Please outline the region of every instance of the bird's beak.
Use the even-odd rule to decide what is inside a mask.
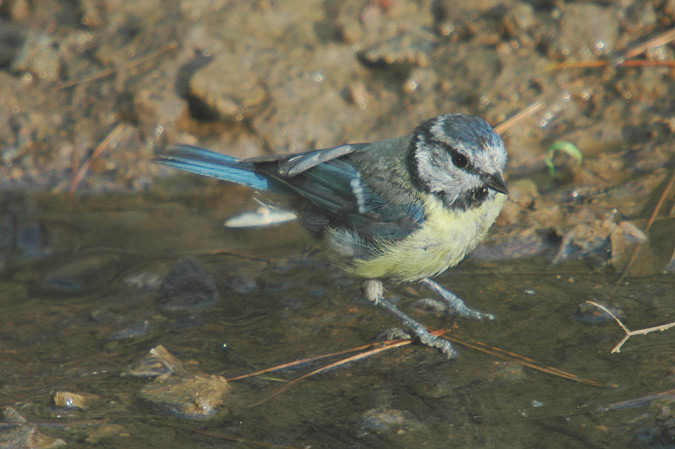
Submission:
[[[508,195],[509,192],[506,184],[502,177],[500,173],[496,173],[487,176],[486,178],[485,185],[490,188],[498,192]]]

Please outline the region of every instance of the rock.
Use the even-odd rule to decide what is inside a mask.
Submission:
[[[60,79],[61,65],[58,49],[58,43],[50,36],[41,32],[29,33],[21,49],[13,61],[10,68],[12,72],[23,73],[27,73],[38,79],[49,82],[53,82]]]
[[[184,366],[181,360],[172,355],[164,346],[159,345],[150,350],[146,356],[140,361],[128,367],[123,371],[122,375],[128,375],[138,377],[159,377],[166,378],[174,374],[181,376],[186,374]]]
[[[100,426],[90,435],[86,438],[85,442],[92,445],[98,445],[102,441],[108,440],[118,436],[122,436],[129,437],[131,436],[127,429],[123,426],[119,424],[104,423]]]
[[[141,398],[180,417],[191,419],[203,419],[219,413],[228,413],[224,405],[230,386],[224,377],[212,375],[195,374],[183,377],[174,376],[167,378],[159,378],[143,387],[139,393]]]
[[[88,395],[75,393],[68,391],[57,391],[54,396],[54,403],[56,407],[75,410],[84,410],[88,408],[88,404],[99,398],[95,395]]]
[[[65,441],[45,435],[39,431],[36,425],[27,423],[24,417],[19,414],[14,408],[8,406],[3,409],[3,420],[7,423],[16,424],[16,427],[10,427],[9,430],[0,431],[0,449],[47,449],[65,445]]]
[[[63,440],[47,436],[39,431],[36,425],[30,424],[25,424],[0,434],[0,449],[47,449],[62,446],[67,443]]]
[[[389,408],[375,408],[367,411],[360,417],[357,426],[363,431],[368,433],[383,434],[394,434],[418,430],[424,426],[409,413],[411,412]]]
[[[214,282],[197,262],[191,259],[184,258],[179,260],[170,270],[160,287],[159,294],[160,309],[167,311],[182,311],[202,308],[214,305],[218,302],[219,298],[216,286]]]
[[[358,53],[358,60],[367,67],[375,69],[391,69],[401,72],[408,72],[414,67],[425,67],[429,65],[429,54],[434,44],[425,36],[419,36],[406,33],[370,47]]]
[[[97,254],[85,256],[66,263],[52,271],[46,273],[43,278],[43,286],[49,289],[64,292],[79,292],[103,285],[113,279],[117,274],[117,269],[115,265],[120,259],[116,254]]]
[[[152,331],[152,327],[151,323],[147,320],[142,320],[119,330],[110,335],[109,339],[114,341],[123,340],[131,338],[136,338],[144,336],[148,334]]]
[[[213,115],[225,120],[238,121],[249,119],[255,115],[268,98],[268,94],[257,74],[252,68],[250,63],[244,56],[228,53],[224,53],[217,56],[212,62],[196,72],[189,82],[190,95],[198,99],[201,105],[207,109],[205,115]]]

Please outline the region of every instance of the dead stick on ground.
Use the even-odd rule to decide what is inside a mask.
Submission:
[[[66,89],[80,84],[89,82],[109,76],[122,70],[126,70],[141,64],[158,56],[166,52],[177,48],[178,44],[177,42],[170,42],[158,50],[139,57],[119,67],[115,67],[98,72],[90,76],[84,78],[80,78],[60,83],[59,82],[58,90]]]
[[[612,349],[611,353],[620,353],[620,350],[623,345],[631,336],[638,335],[645,335],[653,332],[660,331],[664,331],[671,328],[675,328],[675,322],[673,322],[640,330],[632,331],[625,326],[612,312],[605,307],[599,304],[592,301],[585,301],[599,308],[604,311],[612,317],[624,331],[626,334],[622,340]]]
[[[639,55],[645,52],[650,49],[665,45],[675,40],[675,28],[671,28],[671,29],[651,39],[646,42],[635,47],[627,51],[624,55],[624,59],[629,59]]]
[[[110,144],[120,133],[123,128],[122,124],[117,124],[116,126],[96,148],[91,155],[76,171],[71,182],[70,192],[69,194],[72,199],[78,186],[84,177],[90,166],[93,160],[97,158]]]
[[[504,133],[511,127],[517,123],[525,118],[530,116],[538,111],[545,106],[545,102],[541,101],[536,102],[517,114],[501,123],[495,126],[495,130],[500,134]]]

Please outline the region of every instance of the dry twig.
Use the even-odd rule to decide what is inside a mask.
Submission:
[[[546,103],[542,101],[539,101],[534,103],[520,112],[499,124],[494,127],[498,134],[502,134],[518,122],[532,115],[544,107]]]
[[[70,80],[65,82],[59,83],[59,90],[66,89],[81,84],[97,80],[114,74],[123,70],[127,70],[159,56],[178,47],[178,42],[170,42],[157,50],[132,60],[126,64],[101,71],[87,77]]]
[[[493,356],[526,366],[533,369],[576,382],[598,387],[605,386],[597,381],[581,378],[572,373],[567,372],[551,366],[543,365],[536,361],[527,357],[495,347],[489,346],[484,343],[475,340],[469,341],[449,336],[443,336],[445,338],[462,345]]]
[[[612,350],[611,353],[620,353],[620,350],[623,345],[631,336],[638,335],[645,335],[653,332],[664,331],[671,328],[675,328],[675,322],[665,324],[644,329],[632,331],[625,326],[612,312],[605,307],[592,301],[586,301],[586,302],[595,306],[604,311],[612,317],[624,331],[626,335],[623,338]]]
[[[611,60],[602,60],[580,61],[577,62],[571,61],[551,65],[550,70],[558,70],[582,68],[593,68],[604,67],[612,65],[619,67],[636,67],[640,66],[675,67],[675,61],[671,60],[632,60],[631,58],[638,56],[650,49],[659,47],[669,43],[675,39],[675,28],[673,28],[627,51],[619,57]]]
[[[282,387],[263,399],[248,406],[253,407],[261,405],[286,391],[301,381],[315,375],[341,365],[363,359],[384,351],[411,344],[412,340],[396,339],[362,346],[342,351],[299,360],[248,374],[227,378],[228,381],[238,380],[290,367],[325,358],[357,351],[365,351],[355,355],[342,359],[319,368],[292,380]],[[600,387],[605,386],[597,381],[582,378],[554,367],[543,365],[532,359],[498,348],[489,346],[479,341],[462,339],[446,335],[447,330],[443,329],[429,332],[433,335],[441,336],[454,342],[475,350],[486,353],[495,357],[521,364],[530,368],[569,380],[593,386]]]
[[[119,135],[123,128],[123,127],[119,122],[116,126],[96,148],[91,155],[79,168],[75,165],[74,168],[74,175],[71,182],[69,195],[71,199],[74,195],[76,190],[89,168],[93,160],[102,154],[105,149],[107,149],[111,142]],[[79,164],[79,158],[75,158],[74,164]]]

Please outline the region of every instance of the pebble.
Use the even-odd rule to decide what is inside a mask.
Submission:
[[[361,432],[360,436],[363,437],[369,433],[382,434],[395,434],[418,430],[424,426],[419,421],[412,417],[411,413],[407,411],[383,407],[385,408],[374,408],[364,412],[358,421],[357,425]]]
[[[237,293],[242,294],[249,294],[254,292],[258,290],[259,288],[256,280],[247,276],[238,275],[234,275],[229,277],[226,281],[226,286],[231,289]]]
[[[219,413],[228,413],[225,403],[230,387],[226,379],[220,376],[212,375],[195,374],[182,377],[174,376],[167,378],[158,378],[141,388],[139,394],[141,398],[180,417],[190,419],[203,419]]]
[[[136,338],[144,336],[150,333],[152,329],[151,323],[147,320],[143,320],[126,327],[110,335],[109,339],[115,341],[119,340],[123,340],[131,338]]]
[[[29,33],[20,50],[12,62],[10,67],[11,71],[18,73],[27,74],[40,80],[51,82],[56,81],[60,79],[61,65],[58,49],[59,45],[51,36],[40,32]]]
[[[165,311],[181,311],[197,309],[211,306],[217,303],[219,298],[216,286],[214,282],[197,262],[191,259],[183,258],[174,264],[165,278],[159,290],[159,300],[160,308]]]
[[[429,39],[411,34],[403,34],[370,47],[358,53],[358,60],[368,68],[377,69],[393,69],[399,71],[406,72],[410,70],[414,67],[425,67],[429,65],[429,60],[428,55],[433,44]]]
[[[120,257],[114,254],[96,254],[84,256],[68,262],[51,271],[47,272],[43,278],[43,284],[46,288],[63,292],[79,292],[103,285],[114,279],[118,271],[115,264],[120,260]]]
[[[18,425],[0,432],[0,449],[49,449],[65,445],[66,441],[56,438],[50,437],[39,431],[36,425],[27,423],[26,419],[12,407],[6,406],[3,410],[3,421]]]
[[[57,391],[54,395],[54,403],[56,407],[73,410],[83,410],[87,409],[89,400],[94,398],[94,396],[90,395],[89,396],[71,392],[69,391]]]
[[[206,109],[206,115],[215,116],[226,120],[239,121],[253,117],[268,98],[268,94],[256,72],[242,55],[225,52],[216,56],[212,62],[195,73],[189,83],[190,94],[199,101],[200,106]]]
[[[122,375],[127,375],[137,377],[144,377],[149,378],[160,377],[165,378],[175,374],[181,376],[186,373],[183,362],[170,353],[163,345],[158,345],[150,350],[146,356],[138,362],[129,366],[123,371]]]

